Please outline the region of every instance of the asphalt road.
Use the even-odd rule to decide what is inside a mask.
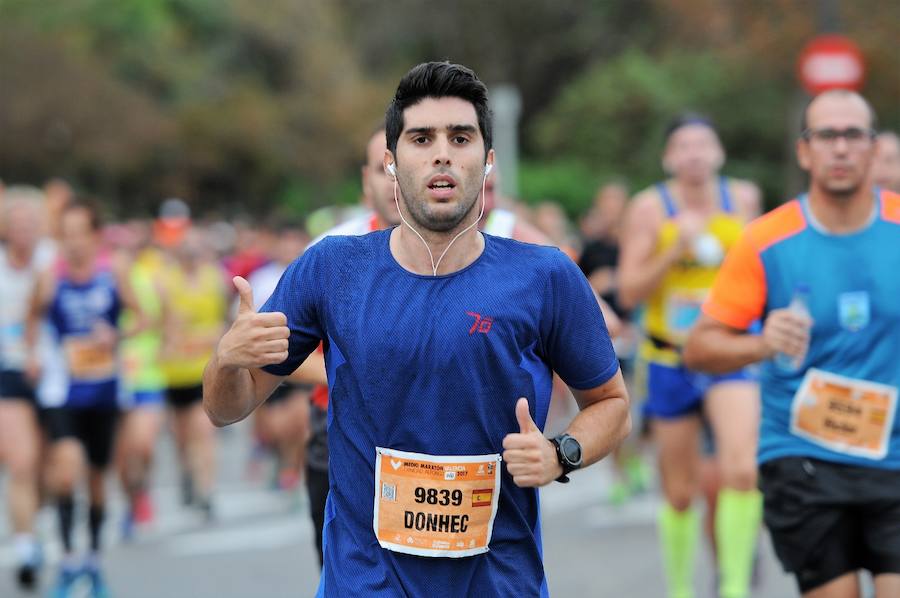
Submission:
[[[304,597],[314,595],[319,575],[306,499],[299,495],[287,496],[269,489],[267,480],[247,478],[247,465],[250,443],[247,425],[240,425],[220,431],[220,473],[216,498],[217,520],[210,525],[178,503],[177,468],[168,436],[161,440],[153,496],[158,516],[152,528],[143,531],[132,543],[124,543],[119,535],[123,503],[115,482],[110,480],[112,503],[106,529],[105,567],[114,598],[233,598]],[[603,463],[576,474],[569,485],[554,484],[541,491],[546,571],[552,596],[655,598],[666,596],[654,521],[659,498],[653,493],[638,497],[620,508],[604,502],[610,479],[609,466]],[[761,548],[762,583],[753,596],[775,598],[798,596],[793,584],[774,561],[768,539],[763,537]],[[55,532],[56,519],[52,509],[44,508],[38,525],[44,542],[47,564],[43,573],[41,596],[51,587],[60,551]],[[0,523],[0,597],[30,596],[18,593],[13,582],[14,562],[11,533],[4,517]],[[706,550],[702,548],[696,573],[697,597],[713,596],[713,573]],[[83,517],[76,533],[83,543],[87,533]],[[6,478],[0,473],[0,487]]]

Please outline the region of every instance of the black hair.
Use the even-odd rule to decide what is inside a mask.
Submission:
[[[878,129],[877,114],[872,106],[865,97],[851,90],[839,88],[825,91],[812,98],[807,104],[802,113],[801,122],[801,136],[809,127],[807,117],[810,105],[818,98],[823,95],[838,95],[847,97],[850,96],[855,96],[861,99],[868,110],[870,117],[870,129],[877,131]]]
[[[388,149],[396,155],[396,148],[399,137],[404,127],[404,110],[426,98],[456,97],[470,102],[475,109],[481,134],[484,140],[485,154],[492,148],[492,114],[489,107],[487,89],[472,70],[464,66],[447,62],[429,62],[416,65],[401,79],[395,94],[386,112],[385,120],[386,140]]]
[[[678,115],[667,124],[664,134],[665,141],[668,141],[672,135],[679,129],[686,126],[695,125],[705,126],[712,130],[718,138],[719,133],[714,121],[709,117],[701,113],[689,111]]]

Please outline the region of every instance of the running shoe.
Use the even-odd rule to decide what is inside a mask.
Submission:
[[[85,576],[90,580],[90,592],[89,596],[92,598],[110,598],[111,595],[108,587],[106,584],[99,565],[90,562],[85,564],[84,571]]]
[[[31,591],[36,588],[38,577],[38,571],[37,567],[29,563],[20,565],[17,570],[17,581],[20,589],[27,591]]]
[[[56,584],[50,594],[51,598],[71,598],[73,589],[81,576],[82,572],[78,568],[62,567]]]

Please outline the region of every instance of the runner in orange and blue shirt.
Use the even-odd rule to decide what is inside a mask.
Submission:
[[[751,223],[725,261],[685,350],[688,365],[717,373],[761,361],[762,415],[759,446],[760,486],[764,495],[765,520],[784,569],[793,573],[804,596],[858,596],[858,569],[868,569],[875,577],[876,596],[900,596],[900,424],[896,417],[900,364],[900,196],[870,186],[869,171],[876,149],[873,110],[861,96],[847,91],[830,91],[814,99],[805,112],[803,133],[797,143],[799,163],[810,175],[810,191]],[[765,319],[762,335],[743,334],[750,323],[760,317]]]

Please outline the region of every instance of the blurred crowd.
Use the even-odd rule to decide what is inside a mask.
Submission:
[[[215,522],[216,433],[202,409],[202,371],[235,310],[234,275],[248,279],[255,289],[272,287],[280,274],[324,228],[321,218],[288,217],[276,213],[238,220],[211,220],[192,212],[189,202],[173,198],[162,201],[156,218],[104,221],[99,206],[86,200],[66,181],[52,178],[41,187],[14,183],[0,184],[0,369],[5,373],[3,393],[30,397],[35,408],[22,409],[8,401],[0,401],[0,448],[10,479],[10,508],[20,562],[19,583],[33,585],[41,550],[33,536],[33,520],[39,504],[38,487],[45,484],[58,498],[65,546],[70,547],[75,488],[86,479],[90,490],[91,551],[100,552],[99,530],[104,517],[103,476],[114,467],[130,506],[120,531],[127,537],[156,517],[150,494],[154,453],[165,422],[169,421],[181,464],[183,503]],[[620,241],[632,190],[625,180],[606,181],[598,188],[588,210],[575,219],[551,198],[533,205],[500,196],[496,171],[486,182],[484,231],[558,247],[576,261],[608,309],[605,313],[624,371],[630,374],[641,339],[637,324],[643,308],[622,301],[619,291]],[[310,384],[296,383],[254,415],[255,448],[248,458],[248,471],[257,471],[266,459],[274,460],[272,487],[292,493],[308,477],[307,444],[310,440]],[[53,401],[54,355],[77,345],[77,355],[66,353],[70,368],[83,367],[93,384],[115,379],[122,381],[105,404],[95,388],[90,390],[96,417],[87,423],[59,413]],[[378,133],[363,168],[364,195],[358,207],[328,210],[327,225],[377,215],[380,227],[397,224],[390,184],[379,178],[383,142]],[[615,457],[619,478],[609,498],[618,503],[647,488],[650,478],[638,443],[629,443]],[[900,192],[900,141],[895,134],[883,132],[872,181],[877,185]],[[575,409],[564,385],[560,384],[552,416],[562,422]],[[72,307],[80,296],[90,305],[105,288],[112,294],[108,305]],[[104,325],[72,323],[95,307]],[[88,453],[69,443],[54,441],[76,437]],[[103,587],[98,567],[91,563],[96,587]],[[50,450],[42,450],[44,436],[52,442]],[[72,576],[81,568],[69,562]],[[113,282],[103,282],[103,271]]]

